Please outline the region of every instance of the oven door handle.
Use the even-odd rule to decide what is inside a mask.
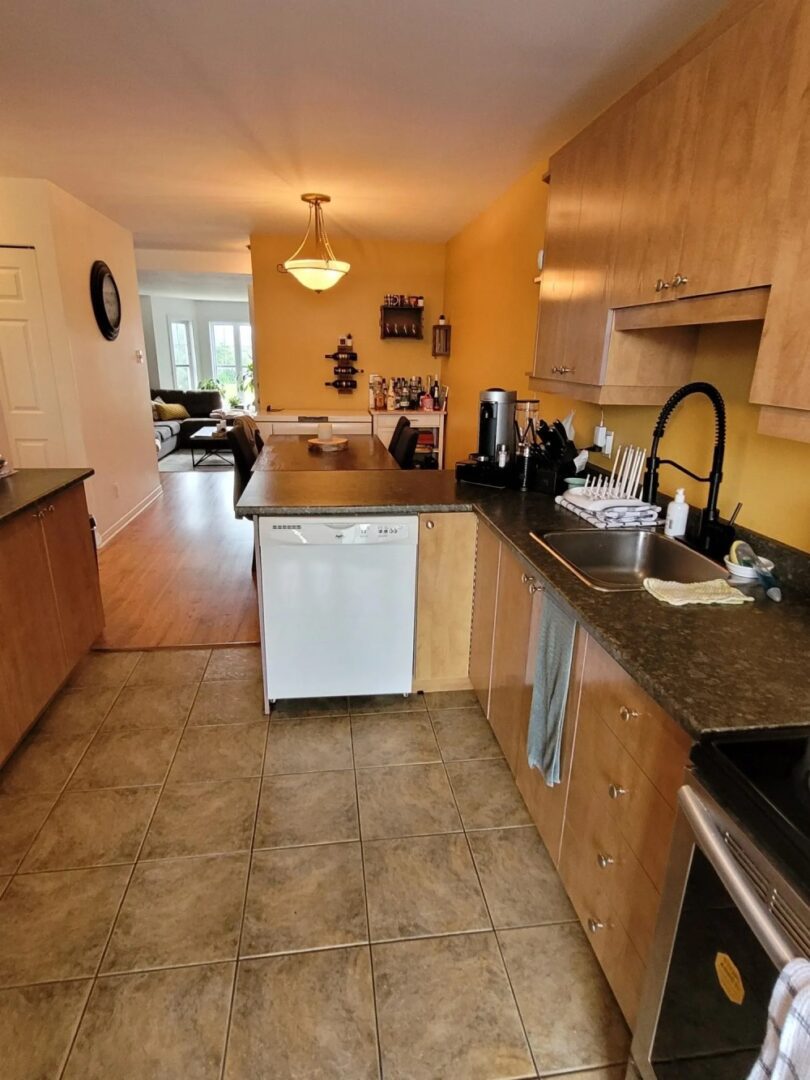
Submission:
[[[770,913],[731,854],[717,829],[717,825],[694,790],[683,785],[678,794],[680,806],[693,832],[695,841],[723,883],[735,905],[774,964],[780,969],[797,956],[796,948],[776,924]]]

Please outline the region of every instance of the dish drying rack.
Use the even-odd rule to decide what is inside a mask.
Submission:
[[[642,472],[647,453],[646,449],[630,446],[618,447],[610,476],[589,476],[582,488],[572,490],[556,497],[556,503],[598,528],[627,528],[654,527],[659,521],[660,509],[657,505],[646,502],[640,498]]]

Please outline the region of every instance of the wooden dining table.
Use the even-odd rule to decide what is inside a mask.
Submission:
[[[272,435],[265,438],[263,447],[251,471],[301,471],[316,472],[374,470],[399,470],[399,465],[378,437],[371,435],[348,435],[346,448],[338,451],[326,452],[311,448],[309,442],[312,436],[302,435]]]

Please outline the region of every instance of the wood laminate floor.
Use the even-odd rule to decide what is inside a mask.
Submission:
[[[145,649],[170,646],[201,646],[259,642],[259,628],[256,590],[251,571],[253,535],[251,522],[235,520],[232,507],[232,470],[201,469],[194,472],[161,474],[163,495],[129,525],[100,552],[100,575],[106,622],[104,633],[95,646],[104,649]]]

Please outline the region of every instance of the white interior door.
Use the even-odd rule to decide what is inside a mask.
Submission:
[[[0,447],[0,451],[17,467],[57,467],[65,464],[65,444],[57,388],[34,249],[0,247],[0,406],[7,445]]]

